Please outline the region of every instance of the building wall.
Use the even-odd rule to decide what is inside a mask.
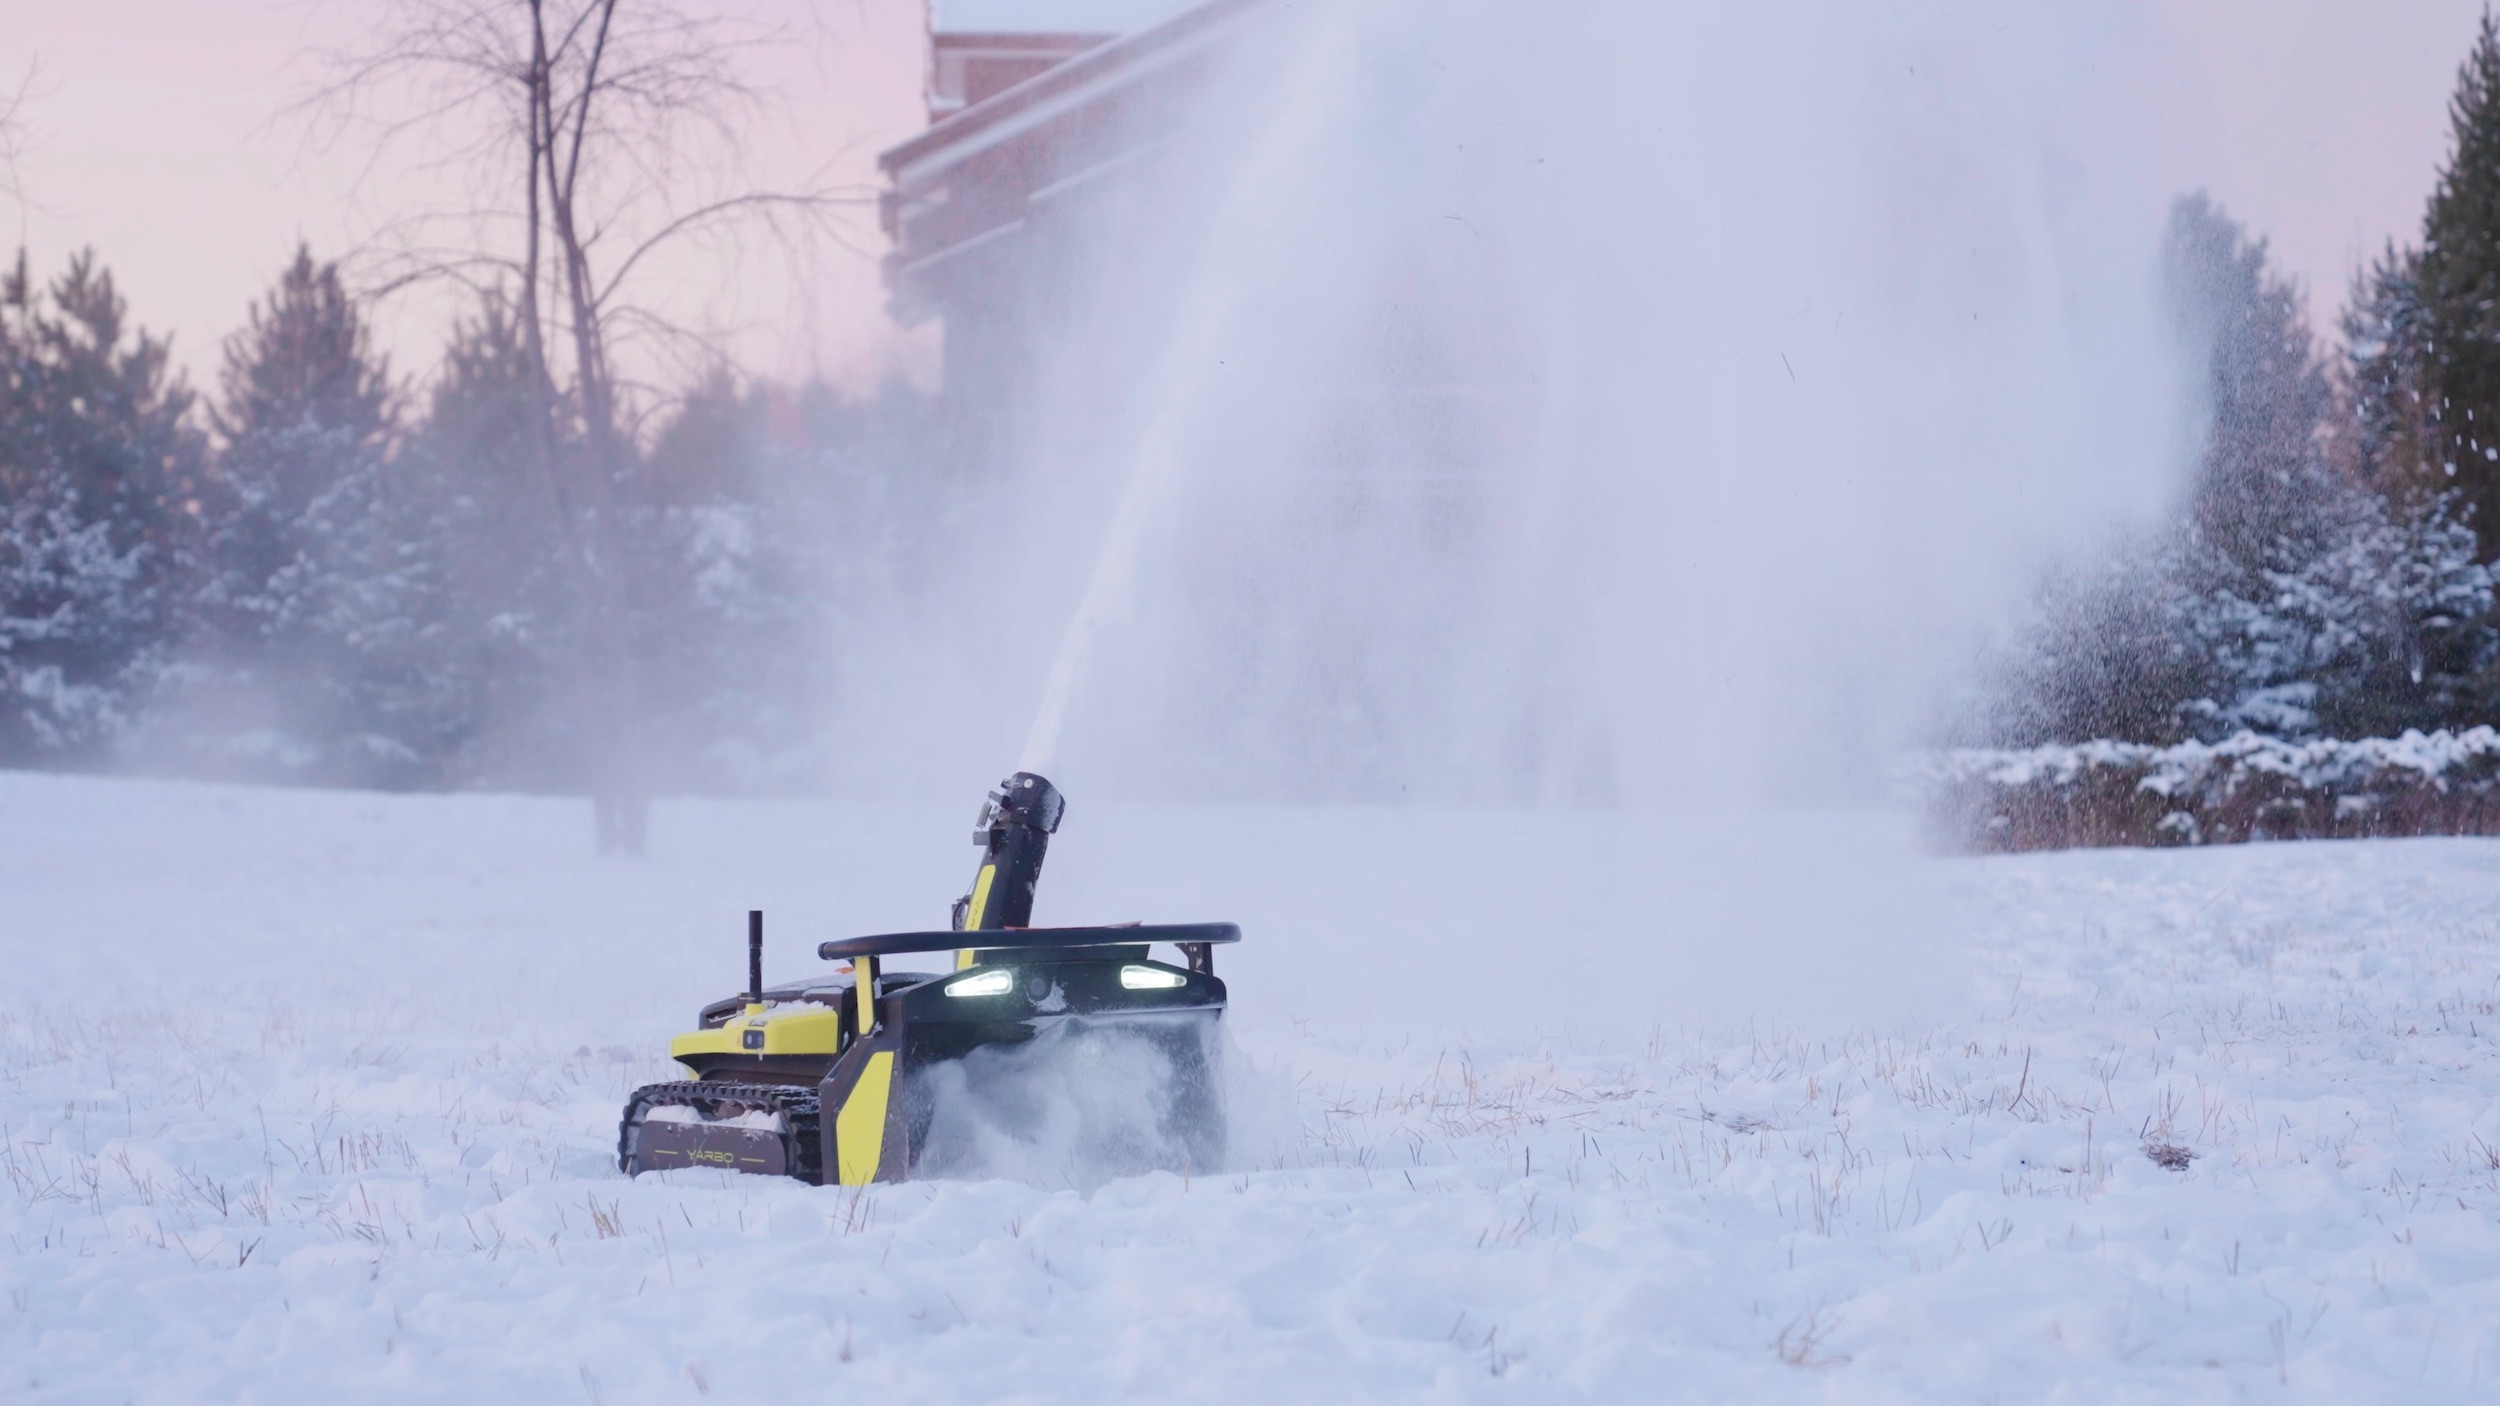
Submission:
[[[939,327],[943,342],[941,390],[961,457],[975,463],[992,460],[1033,395],[1032,369],[1092,299],[1120,295],[1122,272],[1097,266],[1117,256],[1116,226],[1141,201],[1153,204],[1169,191],[1173,127],[1184,120],[1234,27],[1266,0],[1215,0],[1157,28],[1115,39],[1083,35],[936,34],[931,130],[884,153],[883,227],[891,248],[884,267],[895,315],[907,325]],[[973,88],[981,61],[1047,65],[1024,81],[984,96]]]

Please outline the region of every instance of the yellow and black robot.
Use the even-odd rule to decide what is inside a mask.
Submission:
[[[917,1169],[932,1117],[931,1070],[984,1049],[1020,1045],[1046,1034],[1108,1029],[1141,1036],[1168,1061],[1157,1143],[1176,1170],[1211,1170],[1221,1162],[1224,1132],[1216,1026],[1227,1006],[1227,987],[1213,974],[1212,947],[1241,939],[1230,923],[1034,928],[1029,921],[1042,862],[1065,810],[1063,796],[1044,777],[1019,771],[988,795],[973,838],[984,850],[969,892],[956,902],[950,930],[872,935],[822,943],[820,957],[848,965],[818,982],[766,989],[761,976],[762,913],[749,913],[747,990],[703,1008],[698,1029],[673,1039],[670,1052],[694,1077],[637,1089],[625,1107],[619,1134],[619,1164],[628,1175],[673,1168],[708,1167],[850,1185],[906,1179]],[[884,957],[950,951],[959,954],[951,972],[884,972]],[[1177,948],[1178,964],[1152,959],[1157,942]]]

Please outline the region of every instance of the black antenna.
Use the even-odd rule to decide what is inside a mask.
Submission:
[[[762,959],[763,933],[763,911],[750,909],[748,929],[748,960],[749,974],[748,1005],[759,1005],[763,1003]]]

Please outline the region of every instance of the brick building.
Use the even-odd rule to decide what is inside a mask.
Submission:
[[[940,0],[933,11],[928,130],[880,155],[887,184],[880,217],[891,247],[884,268],[893,311],[905,325],[942,324],[942,393],[964,457],[985,460],[1024,388],[1019,377],[1086,287],[1077,235],[1085,222],[1150,189],[1169,144],[1158,114],[1180,113],[1217,58],[1269,0]]]

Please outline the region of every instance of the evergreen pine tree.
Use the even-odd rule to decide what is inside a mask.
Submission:
[[[618,526],[631,559],[626,575],[637,669],[644,682],[645,738],[655,751],[646,778],[693,785],[754,781],[788,745],[786,734],[802,697],[792,683],[813,653],[795,633],[806,594],[794,580],[796,561],[788,549],[789,504],[760,502],[759,483],[766,459],[769,392],[745,390],[726,368],[715,367],[673,407],[623,493]]]
[[[23,253],[0,281],[0,718],[0,757],[20,760],[90,756],[117,741],[134,706],[152,685],[178,619],[171,605],[188,552],[205,453],[201,436],[187,423],[192,395],[169,370],[166,342],[126,327],[127,306],[91,252],[81,252],[46,289],[34,288]]]
[[[2297,287],[2270,271],[2265,247],[2201,195],[2175,206],[2167,258],[2168,289],[2188,363],[2197,369],[2209,427],[2180,523],[2115,555],[2103,570],[2053,584],[2029,644],[2010,665],[1999,737],[2023,743],[2112,737],[2160,743],[2248,730],[2279,735],[2372,735],[2448,724],[2476,693],[2500,646],[2492,625],[2493,571],[2480,563],[2452,492],[2431,484],[2382,495],[2337,467],[2338,404],[2307,327]],[[2346,457],[2369,472],[2400,476],[2419,442],[2419,325],[2407,261],[2392,254],[2373,269],[2345,320],[2350,423],[2340,431]]]
[[[550,436],[534,368],[512,308],[491,294],[455,328],[442,368],[393,473],[405,540],[435,566],[424,609],[431,665],[411,683],[409,711],[429,718],[437,779],[540,786],[578,784],[579,757],[557,715],[560,664],[573,653],[580,620],[552,472],[544,456],[570,454],[576,446]]]
[[[2186,657],[2199,661],[2207,686],[2180,706],[2190,730],[2210,736],[2243,728],[2272,733],[2367,735],[2445,724],[2492,656],[2491,574],[2477,563],[2455,492],[2416,473],[2424,440],[2419,387],[2424,338],[2412,262],[2392,251],[2372,266],[2345,321],[2348,402],[2340,408],[2312,341],[2296,286],[2270,271],[2264,245],[2199,196],[2177,207],[2171,247],[2172,293],[2193,349],[2208,348],[2212,429],[2196,485],[2192,523],[2168,552],[2172,616]],[[2359,462],[2339,468],[2334,449],[2340,434]],[[2376,478],[2392,491],[2372,492],[2364,479]]]
[[[2500,555],[2500,26],[2486,9],[2472,52],[2461,67],[2450,109],[2452,148],[2429,203],[2417,276],[2426,376],[2429,469],[2457,489],[2464,520],[2480,537],[2485,561]]]
[[[215,624],[244,657],[273,656],[305,663],[325,633],[321,617],[339,605],[342,535],[371,510],[391,423],[387,367],[370,350],[368,332],[334,265],[316,263],[302,245],[267,299],[252,307],[249,326],[228,340],[221,379],[222,403],[212,416],[222,440],[210,533],[210,578],[204,593]]]
[[[412,533],[397,474],[389,374],[335,265],[319,263],[301,246],[269,295],[252,307],[249,325],[227,341],[215,422],[222,444],[206,499],[203,568],[196,598],[199,621],[181,724],[194,762],[203,743],[219,765],[239,759],[291,776],[358,783],[403,784],[424,774],[431,742],[403,696],[424,674],[425,597],[440,569],[425,540]]]
[[[2447,475],[2440,470],[2428,377],[2428,336],[2420,293],[2419,254],[2391,245],[2367,267],[2356,272],[2347,306],[2341,317],[2342,359],[2338,369],[2344,408],[2337,427],[2336,449],[2342,472],[2356,481],[2404,498],[2444,494],[2452,489]]]
[[[930,504],[898,502],[901,494],[935,492],[932,476],[896,473],[893,466],[920,460],[935,437],[926,397],[898,382],[871,399],[847,396],[819,382],[793,388],[744,380],[718,368],[698,381],[665,418],[624,488],[634,640],[645,696],[653,776],[683,786],[747,788],[821,781],[834,759],[823,749],[822,720],[837,661],[825,648],[875,602],[892,602],[900,588],[900,523],[934,515]]]
[[[2243,584],[2253,573],[2293,566],[2321,547],[2321,507],[2333,499],[2325,436],[2333,403],[2330,385],[2311,338],[2299,287],[2270,271],[2266,243],[2250,237],[2203,193],[2175,202],[2166,249],[2165,281],[2181,345],[2200,376],[2208,433],[2192,484],[2191,525],[2213,566]]]

